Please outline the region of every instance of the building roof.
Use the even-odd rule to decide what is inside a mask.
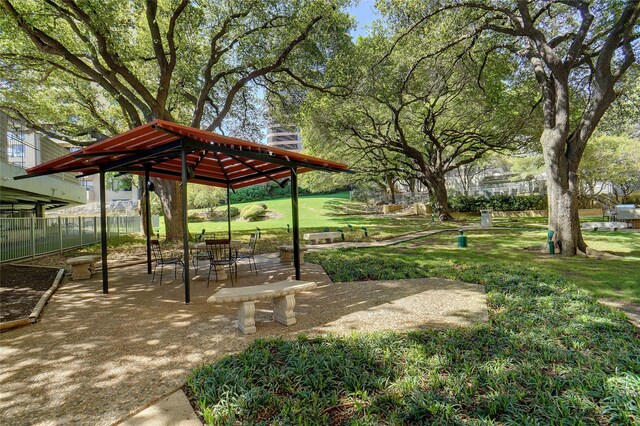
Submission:
[[[346,165],[269,146],[225,136],[162,120],[156,120],[56,159],[28,169],[25,178],[64,172],[78,173],[82,176],[105,171],[116,171],[125,173],[142,174],[148,169],[150,176],[181,181],[182,169],[182,144],[187,149],[188,182],[224,187],[229,184],[234,189],[288,177],[293,166],[300,173],[313,170],[336,172],[349,171]]]

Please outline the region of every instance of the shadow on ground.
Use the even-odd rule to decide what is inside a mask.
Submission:
[[[191,304],[184,304],[184,287],[181,279],[169,281],[173,274],[167,274],[162,285],[152,283],[143,264],[110,271],[110,294],[102,295],[100,275],[86,281],[65,281],[46,307],[40,323],[2,334],[0,347],[2,392],[0,396],[0,424],[112,424],[136,412],[180,387],[192,368],[244,349],[257,337],[278,337],[291,338],[299,334],[348,333],[355,330],[413,329],[427,327],[457,327],[488,319],[484,291],[482,286],[438,279],[341,283],[332,283],[319,265],[304,264],[301,279],[318,282],[318,289],[297,296],[295,309],[298,323],[290,327],[272,322],[270,304],[266,302],[256,303],[256,335],[242,335],[235,326],[236,307],[207,304],[206,299],[229,281],[214,283],[207,289],[206,281],[193,281],[191,287]],[[255,285],[287,279],[293,274],[292,266],[280,264],[274,254],[258,257],[259,275],[249,272],[247,264],[240,267],[239,285]]]

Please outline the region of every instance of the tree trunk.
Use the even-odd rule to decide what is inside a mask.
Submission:
[[[448,195],[446,187],[444,174],[440,176],[435,176],[427,177],[427,184],[433,210],[437,214],[440,221],[454,220],[450,212],[448,202]]]
[[[182,192],[180,186],[180,182],[170,180],[153,178],[156,193],[160,198],[164,214],[166,240],[171,241],[175,241],[182,240],[183,236],[182,219]]]
[[[577,165],[571,164],[565,155],[566,149],[566,141],[563,137],[561,132],[555,129],[546,129],[543,133],[541,139],[547,172],[547,190],[549,215],[548,220],[548,228],[554,232],[555,249],[563,255],[574,256],[578,251],[586,252],[586,244],[583,239],[581,231],[578,210],[578,175],[571,170],[577,169]]]
[[[395,186],[393,180],[393,176],[389,175],[390,174],[385,174],[384,178],[385,178],[386,185],[390,195],[390,201],[391,205],[396,203],[395,190]]]
[[[145,188],[144,181],[144,177],[139,175],[138,180],[138,185],[140,208],[140,214],[143,232],[144,236],[149,235],[153,237],[154,234],[152,226],[151,229],[147,229],[146,213],[146,197],[148,189],[149,188]]]

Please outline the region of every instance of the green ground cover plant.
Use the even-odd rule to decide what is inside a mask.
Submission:
[[[247,350],[192,372],[186,385],[207,424],[350,424],[354,425],[439,424],[511,425],[556,424],[637,424],[640,420],[640,342],[637,329],[625,321],[622,314],[598,303],[559,274],[517,264],[439,259],[426,251],[409,257],[396,248],[330,251],[308,254],[309,258],[320,262],[335,280],[385,279],[430,276],[442,276],[482,284],[486,286],[490,321],[472,328],[443,331],[423,330],[407,333],[358,333],[346,338],[333,336],[314,338],[301,337],[294,341],[274,340],[256,340]]]

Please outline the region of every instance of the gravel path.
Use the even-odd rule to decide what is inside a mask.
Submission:
[[[296,296],[297,324],[288,328],[272,321],[268,302],[256,304],[257,334],[247,336],[238,332],[235,323],[236,307],[208,305],[205,300],[219,288],[213,283],[209,289],[204,281],[193,281],[190,305],[183,304],[183,284],[181,280],[151,284],[144,264],[115,270],[110,273],[110,295],[102,295],[99,274],[86,281],[65,281],[50,301],[39,324],[0,334],[0,424],[23,425],[77,424],[106,425],[116,423],[178,389],[185,381],[190,370],[198,365],[213,362],[225,355],[243,350],[254,338],[277,337],[291,338],[303,332],[309,335],[362,331],[415,329],[425,327],[457,327],[488,319],[483,286],[438,279],[343,283],[332,283],[319,265],[304,264],[301,279],[319,282],[318,289]],[[240,281],[244,286],[284,280],[293,272],[290,266],[282,267],[274,255],[265,255],[258,258],[260,275],[250,274],[246,266],[241,266]]]

